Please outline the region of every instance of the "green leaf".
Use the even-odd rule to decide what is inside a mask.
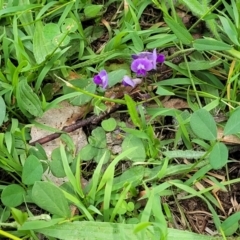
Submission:
[[[112,131],[116,128],[117,124],[116,120],[114,118],[110,118],[106,120],[103,120],[101,124],[101,125],[104,130],[107,131],[111,132]]]
[[[230,236],[234,234],[238,229],[239,228],[240,212],[237,212],[235,213],[227,218],[227,219],[222,222],[221,227],[223,231],[226,236]]]
[[[114,71],[113,71],[108,74],[109,83],[109,87],[111,87],[122,81],[122,80],[124,76],[125,75],[127,74],[127,70],[125,69],[119,69]]]
[[[5,118],[6,114],[6,106],[4,101],[2,97],[0,95],[0,126],[1,126]]]
[[[53,214],[57,215],[61,217],[70,217],[70,211],[67,200],[66,199],[62,191],[56,186],[49,182],[43,182],[37,181],[39,182],[35,182],[35,183],[32,190],[32,198],[36,205],[37,205],[43,209]]]
[[[225,144],[221,143],[222,142],[217,142],[214,146],[209,155],[209,161],[213,169],[220,169],[227,163],[228,157],[228,150]]]
[[[66,174],[64,170],[61,156],[60,149],[61,148],[57,148],[52,151],[50,165],[50,169],[53,175],[59,178],[62,178],[66,176]]]
[[[193,46],[196,50],[201,51],[209,51],[213,50],[218,51],[229,50],[233,47],[223,42],[216,40],[212,38],[207,38],[205,39],[198,39],[193,42]]]
[[[1,200],[4,205],[8,207],[15,207],[20,205],[23,203],[25,194],[25,190],[19,185],[15,184],[11,184],[4,188],[1,195]]]
[[[32,89],[28,84],[26,79],[23,79],[23,80],[19,82],[17,89],[17,96],[18,104],[21,110],[23,110],[23,111],[26,116],[26,111],[32,115],[35,116],[41,116],[43,113],[41,106],[41,103],[38,97],[33,91]]]
[[[25,161],[25,163],[23,167],[22,178],[22,182],[27,185],[30,185],[34,184],[35,181],[37,181],[41,180],[43,172],[43,168],[41,163],[38,158],[33,155],[30,155]]]
[[[93,159],[97,154],[98,153],[98,149],[97,148],[92,146],[89,144],[87,145],[80,150],[80,155],[82,160],[88,161]]]
[[[87,5],[84,9],[84,13],[87,18],[93,18],[97,16],[100,12],[103,7],[103,5],[89,5],[88,7]]]
[[[55,47],[52,43],[52,39],[46,39],[43,33],[43,30],[44,28],[41,21],[37,21],[35,26],[35,30],[33,40],[33,52],[36,62],[39,64],[43,62],[49,54],[51,54],[55,48]]]
[[[140,38],[137,32],[133,32],[129,35],[131,35],[131,39],[132,39],[135,50],[139,52],[143,51],[144,46],[143,43],[142,39]]]
[[[55,47],[59,46],[62,47],[68,45],[70,41],[70,37],[65,35],[67,34],[65,33],[59,33],[58,35],[54,36],[54,39],[53,37],[52,42]]]
[[[221,64],[222,64],[222,60],[220,59],[218,59],[214,61],[203,61],[205,60],[199,61],[189,62],[185,63],[185,62],[179,64],[180,68],[184,69],[197,70],[205,70],[211,68],[212,68]]]
[[[217,136],[217,129],[216,124],[213,117],[212,116],[208,111],[204,109],[200,109],[193,113],[193,114],[190,119],[190,125],[194,133],[199,137],[206,140],[216,140]]]
[[[156,93],[159,95],[163,96],[167,96],[176,95],[171,91],[169,91],[166,87],[158,86]]]
[[[172,19],[171,18],[167,18],[165,17],[164,19],[167,24],[169,27],[177,37],[182,43],[187,45],[191,44],[194,39],[192,36],[184,26],[176,22]]]
[[[67,32],[71,32],[71,33],[76,31],[78,29],[78,25],[77,25],[76,21],[71,18],[66,18],[63,22],[61,26],[61,30],[63,33]]]
[[[92,135],[88,138],[89,144],[93,146],[93,147],[100,148],[105,148],[106,146],[106,136],[105,132],[102,127],[98,127],[96,128],[92,131]]]
[[[177,38],[175,34],[162,34],[163,36],[160,35],[158,39],[150,42],[146,45],[147,50],[148,49],[152,49],[156,48],[163,47],[163,45],[169,43],[169,42],[173,42],[177,40]]]
[[[141,129],[142,124],[141,120],[137,111],[137,107],[136,103],[129,95],[125,94],[124,96],[125,98],[128,110],[128,112],[134,125],[140,128]]]
[[[135,151],[130,153],[128,156],[129,159],[133,161],[145,161],[146,159],[146,154],[144,146],[142,140],[134,136],[129,134],[130,135],[127,135],[122,143],[122,150],[125,151],[129,149],[133,148],[137,149]]]
[[[226,33],[226,34],[229,38],[235,45],[240,46],[240,44],[238,40],[238,32],[233,22],[231,22],[231,20],[225,17],[221,16],[219,16],[219,18],[222,24],[224,33]]]
[[[94,156],[94,161],[98,163],[99,163],[99,162],[104,155],[104,157],[103,164],[104,162],[104,164],[108,162],[110,158],[111,154],[109,150],[104,148],[100,149],[99,148],[95,157]]]
[[[15,208],[11,208],[11,212],[14,219],[17,223],[21,225],[27,220],[28,216],[29,215],[25,212],[23,212]]]
[[[239,122],[240,116],[240,107],[239,107],[234,110],[234,111],[231,115],[226,124],[224,128],[224,132],[222,133],[226,136],[227,135],[233,134],[236,134],[240,132],[240,120]]]
[[[60,30],[58,25],[55,23],[50,23],[46,24],[43,28],[43,32],[42,32],[44,36],[47,41],[51,42],[56,35],[60,34]]]
[[[62,224],[57,224],[53,226],[47,228],[41,229],[37,229],[36,231],[45,235],[48,236],[64,240],[89,239],[107,240],[118,239],[126,239],[137,240],[142,239],[146,240],[155,239],[150,236],[154,236],[150,232],[154,233],[156,236],[160,236],[159,228],[155,227],[149,226],[149,231],[145,231],[135,232],[134,231],[138,225],[133,224],[117,223],[102,222],[86,221],[76,221],[72,222],[66,222]],[[211,236],[203,235],[181,230],[173,229],[168,229],[167,239],[172,240],[170,239],[199,240],[212,240],[215,239]]]
[[[175,150],[173,151],[166,151],[162,152],[163,155],[170,159],[177,158],[196,159],[199,159],[203,157],[203,156],[207,153],[203,151],[187,150]]]
[[[19,231],[34,230],[38,229],[42,229],[52,226],[57,225],[58,223],[63,221],[65,219],[61,218],[54,219],[56,218],[49,220],[50,219],[46,220],[39,220],[29,221],[31,220],[24,222],[24,224],[18,228]]]

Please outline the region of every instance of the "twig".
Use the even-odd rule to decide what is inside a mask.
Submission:
[[[69,133],[74,131],[80,128],[89,124],[96,124],[104,118],[110,114],[114,112],[120,108],[120,105],[115,105],[109,110],[103,113],[98,116],[93,115],[93,116],[87,118],[77,122],[71,125],[63,127],[61,131],[63,132],[61,133],[54,133],[46,136],[35,141],[29,143],[29,145],[34,146],[37,144],[35,143],[43,144],[51,141],[60,137],[62,133]]]

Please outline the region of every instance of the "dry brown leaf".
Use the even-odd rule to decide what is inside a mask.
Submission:
[[[67,101],[63,101],[63,102],[59,104],[59,108],[51,109],[45,112],[41,118],[37,118],[36,121],[47,126],[61,130],[65,126],[69,125],[73,123],[80,117],[83,115],[84,108],[70,105]],[[68,134],[71,136],[76,147],[76,151],[77,151],[86,145],[87,141],[85,133],[84,133],[81,128]],[[53,150],[58,147],[59,147],[61,142],[60,138],[58,138],[42,145],[49,159]],[[51,132],[38,128],[34,126],[31,131],[32,142],[42,138],[52,133]],[[49,179],[57,185],[60,185],[68,180],[64,178],[57,178],[50,173],[45,172],[44,177],[45,179]]]
[[[187,102],[182,99],[178,98],[170,98],[172,99],[167,99],[164,101],[162,103],[165,108],[183,109],[189,108],[189,106]]]
[[[240,144],[240,138],[236,137],[238,136],[232,135],[228,135],[223,137],[223,129],[220,127],[218,127],[217,130],[217,139],[226,144],[232,145],[235,144]]]

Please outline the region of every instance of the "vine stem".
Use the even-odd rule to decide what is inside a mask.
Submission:
[[[126,105],[126,102],[124,100],[120,99],[116,99],[108,98],[102,96],[96,95],[98,94],[91,93],[75,86],[55,74],[55,77],[64,82],[68,87],[72,88],[77,91],[87,95],[100,100],[103,101],[113,102],[114,103]]]

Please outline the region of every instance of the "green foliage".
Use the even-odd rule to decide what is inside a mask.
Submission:
[[[240,1],[211,1],[205,0],[157,1],[107,1],[100,4],[89,1],[46,1],[39,4],[29,0],[0,2],[1,31],[0,40],[0,163],[1,179],[0,234],[7,239],[38,239],[38,232],[48,238],[71,239],[81,238],[102,239],[172,239],[176,237],[186,239],[216,239],[212,237],[167,228],[176,224],[176,213],[172,211],[172,198],[178,208],[185,227],[189,225],[181,204],[190,198],[202,200],[213,219],[214,227],[223,239],[239,232],[239,214],[235,212],[223,220],[219,216],[222,209],[221,199],[217,199],[215,191],[228,191],[230,186],[240,182],[239,178],[231,179],[231,173],[228,169],[229,163],[234,164],[236,159],[229,155],[228,139],[240,135],[239,84],[240,59],[239,44],[239,13]],[[30,129],[37,121],[32,119],[41,116],[64,100],[80,108],[82,117],[111,110],[112,106],[121,105],[119,118],[113,115],[101,120],[98,124],[89,122],[87,145],[79,150],[70,135],[61,132],[61,144],[52,151],[49,161],[43,145],[30,146]],[[124,76],[137,77],[131,70],[131,55],[154,49],[165,54],[166,60],[146,75],[141,84],[132,88],[121,85]],[[103,69],[108,73],[108,89],[100,89],[93,81],[93,76]],[[43,182],[45,170],[58,178],[64,178],[68,181],[57,187],[49,177]],[[190,10],[187,15],[197,16],[197,21],[190,23],[179,14],[179,9]],[[215,170],[226,171],[227,180],[219,180]],[[224,114],[225,118],[221,123],[216,121],[218,113]],[[44,213],[39,215],[36,205]],[[68,120],[75,119],[74,113]],[[53,129],[45,125],[44,129]]]
[[[6,206],[10,207],[14,207],[18,206],[22,204],[24,200],[25,191],[20,185],[14,184],[13,184],[6,186],[3,190],[1,196],[2,203]]]
[[[47,182],[43,182],[37,181],[34,184],[32,191],[32,198],[34,202],[35,203],[40,207],[48,211],[52,214],[54,214],[60,217],[70,217],[70,209],[67,201],[64,197],[64,195],[60,189],[51,183]],[[57,203],[56,199],[58,199]]]

